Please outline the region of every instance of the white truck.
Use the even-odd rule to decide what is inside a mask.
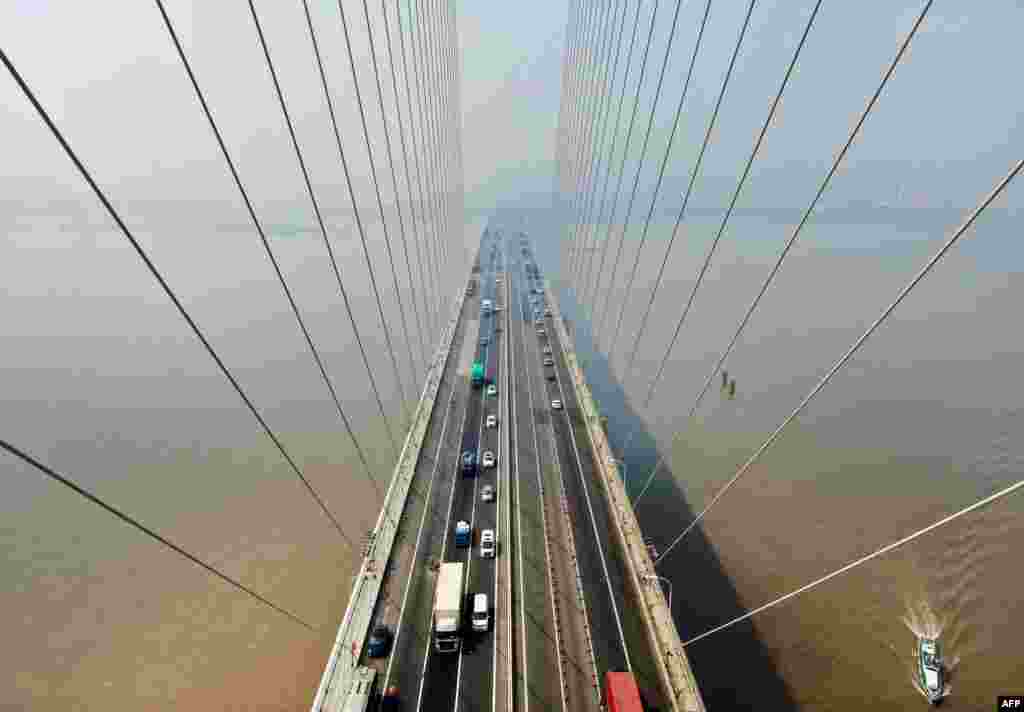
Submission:
[[[464,574],[464,563],[442,563],[438,575],[434,607],[434,634],[436,650],[440,652],[458,652],[460,647]]]

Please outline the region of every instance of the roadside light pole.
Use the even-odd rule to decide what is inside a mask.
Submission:
[[[656,580],[666,583],[668,587],[668,607],[671,615],[672,609],[672,584],[670,580],[661,576],[654,574],[645,574],[643,576],[644,580],[650,582]]]

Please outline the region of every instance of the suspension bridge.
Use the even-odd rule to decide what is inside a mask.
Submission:
[[[569,314],[586,321],[594,347],[619,365],[622,385],[631,384],[677,239],[728,94],[758,3],[745,2],[718,92],[678,202],[673,227],[639,320],[623,331],[682,118],[714,2],[699,0],[694,27],[679,24],[683,1],[570,0],[563,52],[553,195],[559,235],[494,221],[467,243],[456,4],[439,2],[298,4],[308,69],[319,95],[344,198],[341,208],[310,168],[316,153],[303,145],[302,114],[295,112],[260,2],[243,3],[253,46],[285,142],[301,179],[301,196],[330,272],[359,373],[334,370],[290,275],[228,131],[173,8],[155,0],[152,11],[194,110],[284,299],[307,361],[331,403],[336,429],[352,446],[356,460],[346,475],[371,487],[375,517],[344,517],[273,420],[159,262],[108,175],[101,174],[60,117],[52,87],[37,86],[32,65],[2,46],[0,56],[17,92],[155,284],[315,510],[332,528],[356,571],[346,607],[327,621],[313,619],[182,542],[40,453],[0,433],[5,454],[202,570],[209,580],[309,633],[337,627],[319,684],[310,694],[312,712],[353,709],[361,701],[404,709],[509,712],[621,709],[612,675],[626,674],[648,708],[690,712],[706,709],[687,648],[1015,492],[1024,482],[1010,485],[750,611],[684,638],[676,624],[692,582],[664,563],[741,480],[1018,175],[1024,162],[1010,160],[932,255],[756,449],[673,538],[652,545],[636,510],[656,480],[670,477],[667,447],[641,479],[629,482],[622,471],[639,430],[610,433],[587,379],[590,357],[578,355]],[[714,383],[730,384],[726,367],[750,320],[876,107],[932,9],[928,0],[910,21],[765,280],[704,378],[694,400],[677,405],[681,422],[692,419]],[[657,399],[673,353],[824,4],[810,2],[795,46],[736,178],[727,207],[675,322],[656,326],[671,335],[636,409],[643,414]],[[455,654],[437,649],[440,582],[446,564],[461,564],[461,641]],[[353,419],[352,382],[366,383],[369,404],[394,454],[384,469],[374,462]],[[662,154],[648,155],[661,100],[677,102]],[[351,265],[337,254],[339,229],[327,206],[350,217]],[[681,83],[665,82],[670,59],[688,41]],[[353,295],[353,264],[366,271],[368,302]],[[560,262],[548,275],[539,254],[552,242],[559,244]],[[325,61],[327,36],[341,40],[340,60]],[[657,170],[652,189],[638,191],[643,166]],[[635,246],[624,252],[627,228],[640,230]],[[652,106],[641,108],[641,87],[653,87]],[[494,556],[483,555],[485,533],[495,541]],[[483,611],[469,611],[479,593],[488,597]],[[353,49],[356,34],[366,42],[367,56]],[[462,521],[470,525],[468,541],[457,532]],[[651,41],[667,27],[662,48]]]

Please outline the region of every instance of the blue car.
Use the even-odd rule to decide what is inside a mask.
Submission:
[[[464,473],[471,473],[475,470],[476,459],[474,451],[465,451],[462,456],[462,468]]]
[[[375,658],[383,657],[387,654],[391,641],[391,632],[385,625],[378,625],[373,630],[368,640],[366,652],[368,657]]]

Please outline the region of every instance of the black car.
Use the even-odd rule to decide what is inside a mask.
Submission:
[[[386,655],[391,643],[391,632],[385,625],[378,625],[373,630],[368,640],[366,651],[368,657],[373,658],[383,657]]]

